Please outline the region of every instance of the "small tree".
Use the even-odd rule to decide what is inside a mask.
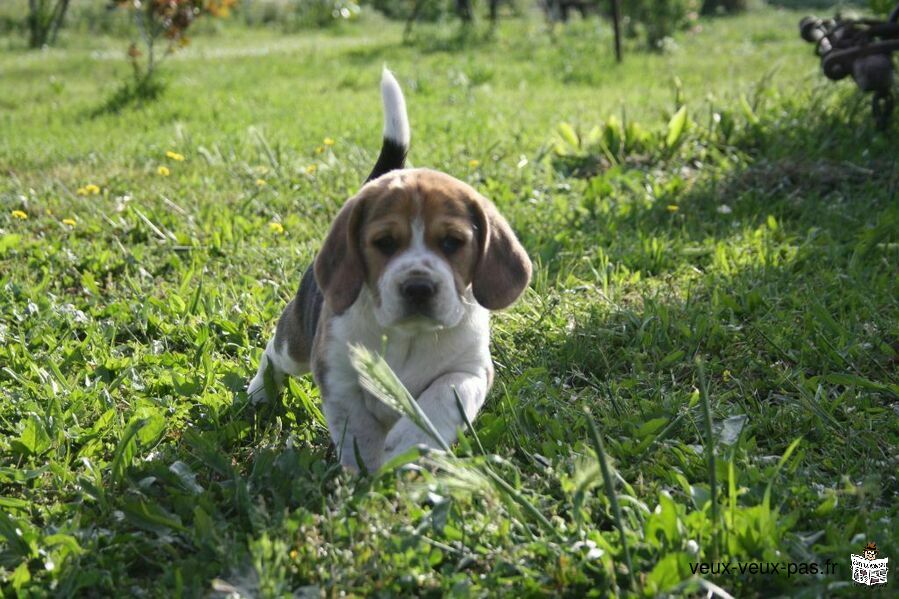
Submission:
[[[27,18],[27,22],[29,33],[29,47],[34,48],[39,48],[55,43],[58,31],[62,24],[71,0],[29,0],[29,10]]]
[[[133,12],[139,40],[132,43],[128,51],[128,57],[134,69],[134,75],[138,88],[146,85],[152,78],[162,58],[172,53],[189,42],[186,32],[194,21],[202,16],[226,17],[237,0],[112,0],[113,4]],[[161,41],[166,44],[163,56],[158,56],[158,46]],[[145,61],[140,59],[145,55]]]

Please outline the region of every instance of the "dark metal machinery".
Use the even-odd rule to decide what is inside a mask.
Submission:
[[[899,3],[885,21],[870,19],[844,19],[838,16],[833,19],[821,19],[814,17],[805,17],[800,22],[800,32],[803,39],[816,45],[816,52],[821,58],[823,73],[830,79],[836,81],[851,75],[862,92],[872,92],[872,112],[879,129],[887,128],[894,105],[893,82],[894,65],[891,52],[899,51]]]

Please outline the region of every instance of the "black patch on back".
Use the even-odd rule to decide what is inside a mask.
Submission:
[[[299,312],[299,321],[306,337],[311,342],[314,338],[322,309],[324,297],[316,281],[314,274],[314,265],[310,265],[304,273],[296,296],[297,304],[296,308]]]

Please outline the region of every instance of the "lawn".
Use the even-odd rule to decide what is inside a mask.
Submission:
[[[663,54],[644,53],[629,43],[623,65],[614,64],[609,27],[577,21],[549,35],[539,18],[507,19],[493,35],[459,36],[454,26],[423,26],[404,44],[401,25],[366,14],[360,23],[291,34],[228,23],[206,28],[162,67],[167,89],[157,100],[110,111],[109,100],[129,74],[124,38],[63,31],[60,47],[33,53],[12,33],[0,38],[0,569],[4,595],[264,596],[413,595],[689,595],[718,587],[736,596],[855,595],[848,558],[873,540],[892,564],[899,556],[899,125],[876,133],[866,103],[848,84],[829,84],[796,25],[802,13],[766,8],[735,18],[704,19]],[[335,460],[310,378],[291,380],[280,405],[253,414],[242,394],[278,318],[342,202],[354,193],[376,158],[382,124],[377,83],[386,63],[405,88],[413,135],[411,163],[453,173],[492,199],[513,224],[535,264],[534,280],[519,304],[492,320],[497,379],[484,410],[453,452],[368,477],[345,474]]]

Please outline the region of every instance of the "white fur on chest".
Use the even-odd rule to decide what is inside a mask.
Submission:
[[[367,290],[363,290],[355,304],[343,314],[332,318],[327,325],[327,337],[321,357],[326,365],[324,386],[327,390],[326,401],[333,400],[341,401],[358,393],[358,377],[349,360],[348,345],[362,345],[382,355],[413,397],[418,397],[435,379],[448,372],[469,372],[475,376],[489,368],[489,312],[474,301],[466,301],[464,318],[455,327],[433,330],[406,330],[396,327],[382,328],[373,316],[373,300]],[[387,426],[396,420],[398,415],[378,400],[365,394],[365,407]]]

